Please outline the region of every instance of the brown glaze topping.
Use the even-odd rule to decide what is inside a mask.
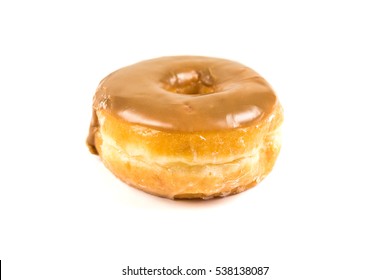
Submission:
[[[165,57],[144,61],[115,71],[102,80],[97,89],[94,99],[93,112],[88,143],[93,146],[94,133],[99,126],[95,111],[104,110],[119,117],[128,122],[150,127],[159,130],[177,132],[189,132],[221,130],[247,126],[257,123],[269,115],[277,101],[275,94],[266,81],[253,70],[236,62],[216,58],[193,56],[178,56],[176,57]]]

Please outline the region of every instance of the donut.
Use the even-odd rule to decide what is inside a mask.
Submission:
[[[99,156],[106,167],[118,178],[129,185],[151,194],[171,199],[206,199],[226,196],[239,193],[256,185],[270,172],[280,151],[280,129],[283,119],[283,109],[276,95],[267,81],[253,70],[237,62],[224,59],[198,56],[174,56],[146,60],[120,69],[108,75],[99,84],[93,100],[93,112],[87,142],[90,152]]]

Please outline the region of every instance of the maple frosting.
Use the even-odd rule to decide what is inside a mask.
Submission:
[[[96,111],[103,110],[128,122],[164,131],[175,132],[185,132],[214,131],[238,128],[252,125],[269,116],[278,100],[275,94],[267,82],[253,70],[239,63],[224,59],[196,56],[174,56],[153,59],[140,62],[120,69],[112,73],[102,80],[97,88],[93,103],[93,116],[90,128],[90,134],[87,141],[89,146],[94,146],[93,140],[94,134],[99,127]]]

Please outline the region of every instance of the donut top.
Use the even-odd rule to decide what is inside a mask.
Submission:
[[[249,126],[255,124],[268,116],[277,102],[277,97],[267,82],[253,70],[239,63],[223,59],[194,56],[178,56],[174,57],[164,57],[145,61],[122,68],[110,74],[99,83],[93,102],[94,116],[91,125],[91,134],[99,125],[94,111],[104,110],[126,121],[164,131],[182,132],[214,131]]]

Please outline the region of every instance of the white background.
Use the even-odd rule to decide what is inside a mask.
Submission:
[[[270,266],[269,275],[265,279],[390,279],[389,206],[390,139],[389,135],[390,55],[389,9],[385,1],[196,1],[1,1],[0,8],[0,253],[3,279],[136,279],[121,275],[121,268],[145,266],[150,268],[173,267],[214,269],[218,266]],[[118,181],[85,146],[94,91],[103,77],[120,67],[154,57],[183,54],[214,56],[236,60],[256,70],[272,84],[284,106],[283,147],[273,172],[258,187],[236,196],[205,202],[172,201],[151,196],[131,188]],[[208,277],[180,277],[184,279],[259,279],[263,277]]]

